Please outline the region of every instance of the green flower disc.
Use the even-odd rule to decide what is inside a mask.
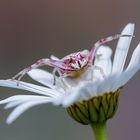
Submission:
[[[66,109],[68,113],[73,119],[82,124],[86,125],[96,123],[104,122],[109,119],[113,117],[117,109],[118,105],[118,98],[120,93],[120,89],[119,89],[114,92],[106,93],[105,94],[101,96],[97,96],[92,98],[88,100],[82,101],[75,103]]]

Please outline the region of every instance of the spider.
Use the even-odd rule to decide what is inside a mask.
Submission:
[[[106,43],[113,40],[117,39],[121,37],[132,37],[132,35],[122,34],[116,34],[116,35],[103,38],[99,40],[95,43],[90,51],[85,50],[70,54],[61,59],[56,59],[55,57],[49,58],[51,59],[45,58],[41,59],[37,61],[37,62],[26,68],[21,71],[12,78],[14,81],[17,77],[17,85],[19,85],[19,82],[23,76],[31,70],[33,69],[47,65],[48,65],[54,68],[53,72],[54,80],[54,85],[55,83],[56,72],[57,72],[61,78],[68,77],[72,78],[76,78],[82,75],[89,67],[93,67],[98,70],[100,71],[104,78],[104,74],[102,68],[101,68],[97,66],[92,65],[94,60],[96,56],[96,53],[99,47],[105,43]]]

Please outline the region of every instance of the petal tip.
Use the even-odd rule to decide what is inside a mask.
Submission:
[[[9,116],[6,120],[6,124],[9,125],[13,123],[13,120],[9,119]]]
[[[122,33],[122,34],[126,33],[124,34],[133,34],[135,25],[134,23],[128,23],[123,30]]]
[[[126,25],[130,25],[129,26],[131,25],[134,26],[136,24],[134,23],[129,23]]]

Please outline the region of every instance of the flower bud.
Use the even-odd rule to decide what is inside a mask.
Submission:
[[[80,123],[86,125],[90,124],[103,122],[113,117],[116,111],[118,104],[118,98],[120,93],[120,89],[119,89],[114,92],[106,93],[105,94],[101,96],[97,96],[85,101],[81,101],[74,104],[67,108],[67,111],[70,116],[75,120]]]

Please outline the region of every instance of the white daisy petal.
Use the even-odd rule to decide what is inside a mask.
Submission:
[[[8,117],[6,122],[8,123],[6,124],[10,124],[16,119],[24,112],[28,109],[34,106],[42,104],[50,103],[52,101],[45,99],[47,100],[41,100],[28,102],[20,105],[14,109],[10,115]]]
[[[105,93],[114,92],[115,91],[119,88],[121,87],[116,86],[118,87],[114,86],[116,82],[116,80],[118,77],[118,75],[111,75],[108,77],[103,81],[102,82],[99,86],[98,91],[99,95],[103,95]]]
[[[125,63],[125,62],[127,55],[128,51],[132,38],[133,37],[121,37],[118,42],[115,54],[113,63],[113,67],[112,74],[119,73],[121,73],[123,70]],[[123,30],[121,34],[133,35],[134,29],[134,24],[129,23]]]
[[[134,75],[140,68],[140,54],[139,56],[140,52],[140,44],[138,44],[137,48],[134,50],[131,60],[127,68],[123,73],[122,71],[122,74],[117,76],[116,78],[116,82],[114,84],[114,88],[113,86],[114,90],[116,87],[120,87],[127,83]]]
[[[7,103],[4,107],[4,109],[9,109],[14,107],[22,103],[20,102],[22,101],[15,101]]]
[[[19,85],[17,85],[17,81],[15,80],[7,79],[9,80],[0,80],[0,86],[13,88],[25,90],[36,93],[48,96],[53,97],[59,96],[60,92],[55,91],[57,90],[50,89],[45,87],[32,84],[25,82],[20,81]]]
[[[45,98],[45,100],[48,99],[52,100],[54,98],[43,96],[29,95],[14,95],[16,96],[12,96],[3,100],[0,101],[0,104],[6,104],[6,106],[4,108],[6,109],[11,108],[20,104],[32,101],[44,100]]]
[[[111,59],[112,51],[109,47],[105,46],[102,46],[98,49],[97,54],[95,60],[95,61],[94,65],[99,66],[101,68],[102,68],[103,71],[106,76],[108,76],[111,72],[112,68],[112,64]],[[94,75],[98,75],[97,74],[101,76],[101,73],[98,71],[96,71]]]
[[[67,107],[71,105],[75,102],[81,101],[82,100],[86,100],[92,97],[97,96],[97,90],[99,83],[100,82],[96,82],[94,85],[93,82],[88,82],[84,83],[84,82],[82,83],[76,87],[70,90],[65,94],[67,95],[63,95],[61,98],[57,98],[53,103],[56,105],[62,104],[62,106]]]
[[[132,57],[126,70],[126,71],[134,67],[136,67],[140,65],[140,60],[139,62],[140,56],[140,42],[135,49],[132,55]]]
[[[104,80],[100,82],[102,83],[100,83],[97,90],[98,94],[99,95],[103,95],[101,94],[108,93],[110,91],[110,87],[112,80],[111,82],[110,77],[108,77]]]
[[[52,99],[52,97],[41,96],[33,95],[14,95],[16,96],[12,96],[3,100],[0,101],[0,104],[3,104],[16,101],[20,101],[21,103],[24,102],[36,100],[39,100],[48,98]]]
[[[32,79],[46,86],[54,89],[55,87],[54,85],[53,87],[54,78],[52,74],[46,71],[39,69],[34,69],[30,71],[29,70],[28,74]]]

